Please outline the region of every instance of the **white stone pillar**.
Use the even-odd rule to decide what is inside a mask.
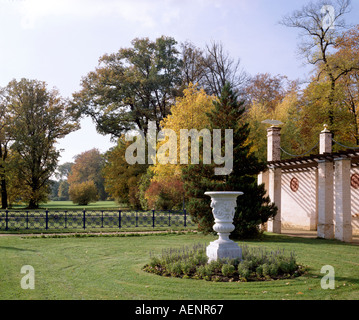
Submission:
[[[260,172],[258,176],[257,183],[259,185],[264,184],[266,192],[266,196],[265,194],[266,198],[268,195],[269,175],[268,170],[266,171]]]
[[[317,236],[321,238],[329,239],[333,239],[334,235],[333,214],[333,173],[333,164],[331,161],[323,160],[319,160],[318,163],[318,197],[318,217]]]
[[[328,130],[326,125],[324,125],[324,129],[320,134],[320,146],[319,150],[320,154],[328,153],[332,153],[332,133]]]
[[[281,144],[281,133],[280,135],[281,128],[272,126],[268,129],[267,130],[267,161],[277,161],[281,160],[280,146]]]
[[[332,161],[328,160],[318,160],[317,189],[317,207],[318,217],[317,236],[321,238],[330,239],[334,239],[333,208],[334,203],[333,200],[333,178],[334,174],[333,165]],[[324,125],[324,130],[320,134],[320,145],[319,150],[320,154],[332,153],[332,133],[328,130],[326,125]]]
[[[352,237],[351,196],[350,170],[351,168],[351,159],[347,158],[339,158],[335,160],[335,238],[341,241],[349,242],[352,241]]]
[[[279,168],[275,168],[271,167],[273,168],[269,168],[269,197],[274,204],[275,204],[278,209],[276,216],[273,219],[269,219],[267,223],[267,231],[275,233],[281,233],[281,169]]]
[[[272,202],[277,206],[278,210],[277,215],[273,219],[269,219],[267,223],[267,231],[275,233],[281,233],[281,169],[270,166],[268,174],[268,194]],[[280,134],[281,128],[272,126],[267,131],[267,161],[277,161],[281,160],[280,145],[281,141]]]
[[[264,185],[265,189],[266,193],[265,192],[265,197],[267,197],[269,196],[268,192],[269,188],[269,172],[267,169],[266,171],[260,172],[258,176],[257,183],[259,185],[265,184]],[[260,229],[263,231],[267,231],[267,223],[263,223],[265,224],[261,224]]]

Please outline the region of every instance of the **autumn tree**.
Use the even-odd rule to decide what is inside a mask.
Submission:
[[[28,207],[32,209],[38,208],[40,202],[47,201],[48,185],[50,177],[55,171],[58,159],[60,154],[55,147],[57,141],[78,128],[74,115],[70,110],[68,102],[60,97],[58,91],[54,89],[48,90],[46,84],[43,82],[35,80],[21,79],[20,81],[12,80],[5,89],[5,106],[8,111],[10,124],[7,135],[14,141],[10,148],[14,154],[14,164],[16,167],[16,175],[22,182],[23,195],[28,203]]]
[[[4,93],[4,89],[0,89],[0,181],[1,197],[1,201],[2,209],[6,209],[8,206],[8,197],[6,175],[6,170],[8,155],[9,143],[8,128],[9,124],[6,105],[5,97]]]
[[[118,139],[117,146],[109,150],[105,155],[105,165],[103,169],[103,173],[105,181],[105,188],[109,195],[119,203],[124,203],[133,208],[140,208],[141,206],[139,195],[139,182],[143,174],[145,174],[148,167],[148,164],[129,164],[126,159],[126,150],[131,143],[132,142],[126,142],[124,135]]]
[[[249,79],[248,84],[245,88],[245,91],[251,103],[260,104],[267,112],[274,112],[278,104],[282,102],[284,98],[287,93],[296,84],[292,81],[289,81],[286,76],[279,75],[273,76],[267,72],[263,74],[259,73]]]
[[[357,25],[345,32],[340,38],[336,47],[337,51],[328,58],[331,64],[336,66],[338,69],[347,71],[342,75],[338,81],[338,98],[343,104],[344,108],[348,113],[348,123],[347,127],[349,130],[345,139],[350,144],[354,143],[359,146],[359,25]]]
[[[351,70],[346,68],[343,69],[334,64],[331,64],[328,58],[332,50],[338,45],[338,41],[343,32],[347,27],[343,18],[344,15],[349,12],[350,0],[336,0],[332,1],[324,0],[315,2],[311,2],[304,6],[300,9],[282,18],[281,23],[286,26],[299,29],[303,40],[299,46],[300,54],[305,57],[306,62],[319,67],[319,71],[317,74],[318,81],[321,77],[327,77],[330,85],[330,89],[327,95],[327,114],[329,125],[333,125],[334,121],[334,111],[335,90],[337,82],[342,76]]]
[[[174,176],[180,178],[181,174],[181,166],[182,166],[180,157],[181,151],[181,130],[196,130],[199,132],[204,129],[209,127],[209,122],[207,114],[213,107],[213,101],[217,97],[206,94],[205,90],[197,85],[190,84],[183,92],[183,97],[177,98],[176,102],[171,108],[171,114],[164,118],[161,124],[162,130],[172,130],[176,136],[176,144],[174,147],[176,150],[176,164],[167,163],[163,164],[159,161],[156,162],[152,169],[155,175],[154,179],[161,176],[163,177]],[[164,144],[168,143],[168,139],[158,142],[157,149],[157,156],[162,153],[158,151]],[[188,152],[189,160],[190,162],[191,150],[191,142],[188,147]]]
[[[98,199],[97,189],[93,180],[90,181],[86,181],[77,183],[72,183],[69,188],[69,195],[71,200],[76,204],[85,206],[92,202],[96,202]]]
[[[249,139],[252,143],[252,150],[261,161],[266,161],[267,137],[266,126],[261,122],[268,119],[274,119],[279,120],[284,123],[282,127],[282,147],[294,152],[298,152],[301,146],[298,130],[300,126],[299,118],[300,106],[299,100],[300,96],[298,82],[287,79],[287,77],[279,75],[273,76],[267,73],[265,74],[257,74],[251,78],[247,87],[246,91],[249,103],[243,116],[248,123],[250,128]],[[298,140],[297,144],[294,140]]]
[[[212,95],[219,96],[226,82],[231,82],[235,91],[242,91],[248,79],[248,76],[242,68],[240,59],[234,59],[225,49],[222,43],[214,41],[209,44],[206,44],[204,49],[200,49],[191,42],[187,41],[181,44],[182,54],[182,82],[185,87],[189,85],[190,83],[197,84],[199,88],[203,88],[207,94]]]
[[[71,166],[71,170],[68,176],[68,182],[70,186],[74,184],[80,184],[85,182],[92,181],[96,188],[100,200],[106,200],[107,196],[104,185],[104,178],[102,172],[104,165],[104,158],[98,149],[95,148],[88,151],[86,151],[76,156],[74,164]]]
[[[181,179],[171,176],[173,177],[160,178],[152,181],[148,187],[145,192],[145,198],[147,201],[147,207],[153,209],[161,210],[176,209],[182,209],[183,205],[184,197],[184,189],[183,182]]]
[[[26,203],[27,200],[25,191],[28,190],[24,188],[24,180],[22,176],[18,174],[18,168],[17,168],[19,161],[20,157],[18,153],[14,152],[10,147],[7,152],[7,157],[5,163],[4,169],[5,177],[6,188],[7,202],[7,208],[11,208],[15,204]]]
[[[185,88],[192,84],[198,84],[200,87],[203,83],[204,79],[206,70],[204,61],[205,59],[203,50],[197,47],[189,41],[186,41],[180,44],[181,51],[182,63],[181,71],[182,85]]]
[[[320,65],[316,66],[313,79],[303,91],[301,102],[301,135],[310,145],[314,144],[317,136],[322,129],[324,123],[330,124],[330,130],[335,133],[335,140],[350,146],[355,145],[359,142],[358,121],[358,101],[357,96],[358,92],[359,50],[358,42],[359,38],[358,26],[345,31],[337,42],[336,51],[327,55],[327,60],[332,69],[342,74],[336,81],[333,89],[332,82],[329,77],[325,76]],[[333,123],[328,122],[328,110],[331,109],[334,121]],[[334,144],[334,150],[342,149],[338,144]],[[328,97],[331,96],[332,110],[330,107]],[[317,75],[321,75],[318,79]]]
[[[183,92],[183,97],[177,98],[176,102],[171,108],[171,114],[166,117],[161,123],[162,132],[169,130],[176,135],[173,141],[167,138],[157,143],[157,160],[155,164],[150,167],[150,181],[142,181],[146,186],[146,190],[140,186],[140,197],[144,207],[148,206],[163,209],[167,208],[182,207],[184,194],[181,167],[186,166],[182,161],[181,154],[181,131],[187,130],[190,134],[191,130],[195,130],[199,133],[204,129],[209,127],[209,122],[207,114],[213,107],[213,101],[217,97],[207,95],[203,88],[201,89],[196,85],[190,84]],[[186,163],[191,163],[192,147],[192,143],[196,143],[196,140],[185,136],[188,143]],[[167,162],[167,159],[162,159],[169,157],[168,150],[162,153],[162,148],[175,150],[175,163]],[[145,203],[147,198],[148,204]]]

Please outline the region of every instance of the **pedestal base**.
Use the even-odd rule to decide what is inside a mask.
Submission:
[[[235,242],[231,241],[232,240],[226,241],[217,240],[215,241],[210,243],[206,250],[207,257],[209,258],[208,262],[215,260],[228,258],[229,259],[237,259],[237,258],[241,259],[242,257],[242,249]]]

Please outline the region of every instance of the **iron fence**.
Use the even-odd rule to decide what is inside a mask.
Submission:
[[[195,225],[192,220],[185,210],[181,211],[157,211],[153,210],[147,211],[119,210],[102,210],[98,211],[94,210],[70,211],[18,211],[6,210],[0,212],[0,230],[39,230],[62,229],[75,229],[110,228],[114,229],[146,227],[154,228],[159,227],[190,227]]]

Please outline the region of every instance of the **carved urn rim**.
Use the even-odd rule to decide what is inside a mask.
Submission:
[[[209,192],[205,192],[205,196],[206,195],[213,197],[220,196],[226,197],[227,196],[232,197],[236,196],[236,197],[240,196],[244,194],[243,192],[223,191],[211,191]]]

